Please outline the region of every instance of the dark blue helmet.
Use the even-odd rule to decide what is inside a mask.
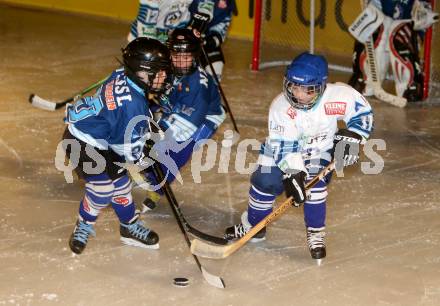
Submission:
[[[287,68],[284,79],[283,92],[286,98],[294,108],[305,110],[311,109],[319,99],[319,97],[324,91],[326,86],[328,75],[328,64],[326,60],[323,56],[315,55],[305,52],[295,58]],[[292,86],[298,86],[302,87],[310,94],[317,93],[316,97],[311,102],[307,104],[300,103],[294,95],[292,91]]]

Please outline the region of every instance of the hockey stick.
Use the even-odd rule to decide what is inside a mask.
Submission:
[[[204,47],[202,44],[201,49],[204,57],[210,68],[212,72],[212,75],[218,87],[223,100],[224,101],[226,110],[229,114],[235,131],[239,134],[239,131],[235,120],[230,107],[223,90],[220,84],[220,82],[212,64],[210,60],[209,59]]]
[[[186,231],[195,237],[204,240],[221,245],[225,245],[229,241],[222,237],[213,236],[203,232],[193,227],[185,218],[182,212],[176,199],[169,183],[157,176],[155,171],[156,178],[160,181],[164,181],[165,185],[162,188],[167,199],[170,205],[174,208],[180,219]],[[139,172],[139,168],[135,165],[129,166],[131,167],[126,166],[129,173],[134,182],[140,186],[147,182]]]
[[[80,97],[92,90],[103,84],[108,77],[105,78],[93,84],[72,96],[68,98],[63,101],[58,102],[54,102],[47,100],[44,99],[32,93],[29,97],[29,102],[35,107],[46,110],[53,111],[54,111],[61,108],[67,104],[73,101],[78,97]]]
[[[249,241],[254,235],[281,215],[290,207],[292,206],[292,197],[290,197],[257,224],[248,232],[238,240],[225,246],[212,245],[200,240],[194,239],[191,245],[191,252],[196,255],[207,258],[216,259],[222,259],[227,257],[236,251]],[[335,169],[335,161],[332,161],[329,165],[322,170],[319,174],[306,184],[306,189],[313,187],[316,183],[322,179],[332,171]]]
[[[184,218],[177,205],[177,202],[164,176],[161,168],[158,163],[154,163],[153,167],[154,173],[159,180],[166,182],[162,188],[165,194],[170,205],[176,220],[182,233],[189,248],[191,247],[191,243],[187,234],[186,229],[188,226],[188,224]],[[225,284],[222,278],[218,276],[212,274],[207,271],[201,264],[197,256],[193,254],[192,255],[195,261],[205,280],[211,285],[221,289],[225,288]]]
[[[406,98],[399,97],[388,93],[383,89],[380,81],[378,75],[377,63],[374,50],[374,45],[373,38],[371,35],[370,38],[364,43],[366,51],[367,59],[370,75],[367,79],[367,83],[372,87],[374,94],[378,99],[398,107],[405,107],[407,102]],[[361,6],[363,9],[366,7],[366,3],[362,0],[361,1]]]
[[[377,63],[375,57],[374,49],[373,44],[373,39],[371,36],[365,43],[365,47],[367,55],[367,59],[370,73],[370,78],[366,81],[372,88],[374,94],[378,99],[398,107],[406,107],[407,101],[405,98],[393,95],[386,92],[382,87],[378,77],[377,70]]]

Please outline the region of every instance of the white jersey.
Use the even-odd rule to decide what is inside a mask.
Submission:
[[[337,122],[342,119],[349,130],[361,135],[364,140],[368,139],[373,127],[373,115],[371,107],[366,99],[358,92],[348,85],[341,83],[328,84],[324,92],[312,109],[308,110],[300,110],[292,107],[283,94],[278,95],[271,104],[269,115],[269,135],[262,149],[265,153],[260,156],[260,163],[269,166],[278,165],[282,171],[291,170],[299,170],[307,172],[304,166],[304,159],[310,159],[321,158],[329,160],[330,156],[329,152],[333,147],[333,138],[338,129]]]
[[[128,39],[130,41],[138,37],[147,37],[157,39],[163,42],[165,42],[168,36],[168,31],[177,28],[185,27],[189,21],[191,16],[189,10],[192,0],[140,0],[140,6],[137,18],[132,24]]]

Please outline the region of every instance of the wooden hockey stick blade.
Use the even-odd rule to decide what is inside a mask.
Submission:
[[[201,265],[200,269],[205,280],[211,285],[218,288],[223,289],[225,288],[225,284],[222,278],[218,276],[214,275],[210,273],[202,266]]]
[[[191,243],[191,252],[196,255],[201,257],[215,259],[222,259],[227,257],[236,251],[249,241],[249,240],[263,228],[285,212],[291,206],[292,198],[290,197],[279,206],[271,213],[268,215],[261,221],[253,227],[242,237],[238,240],[225,246],[216,245],[212,245],[200,240],[194,239]],[[332,161],[329,165],[322,170],[319,174],[306,184],[306,189],[313,187],[316,183],[322,179],[332,171],[335,169],[335,161]]]
[[[238,240],[234,242],[224,246],[208,244],[205,241],[194,239],[191,244],[191,252],[196,255],[201,257],[213,259],[222,259],[227,257],[236,251],[249,241],[253,236],[287,210],[291,205],[292,198],[289,198],[284,202],[274,211],[263,219],[263,220],[253,227],[251,229],[249,232]]]
[[[406,106],[407,102],[408,101],[404,98],[387,93],[384,89],[377,84],[377,85],[373,87],[374,95],[380,100],[395,106],[400,107],[402,108]]]

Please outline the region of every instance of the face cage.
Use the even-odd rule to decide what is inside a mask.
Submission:
[[[149,93],[155,94],[159,94],[164,93],[168,91],[172,88],[173,82],[173,75],[171,70],[169,69],[160,69],[162,70],[158,70],[156,73],[150,72],[149,75],[149,81],[151,85],[150,87],[149,85]],[[159,72],[165,70],[166,74],[166,76],[163,82],[161,83],[157,82],[153,82],[156,76]],[[158,85],[156,89],[154,85]]]
[[[196,53],[194,52],[185,52],[173,51],[171,52],[172,56],[172,61],[173,73],[178,77],[180,77],[191,74],[197,69],[198,63],[197,59],[198,57]],[[186,53],[191,54],[192,59],[190,65],[189,63],[187,67],[183,67],[186,66],[187,61],[182,59],[184,57],[182,56],[178,56],[183,53]],[[174,60],[173,57],[177,57],[177,60]]]
[[[319,99],[320,95],[322,94],[325,88],[325,84],[305,85],[289,81],[287,78],[284,78],[283,85],[283,91],[284,95],[288,101],[294,108],[302,110],[308,110],[312,108],[316,103]],[[316,94],[316,96],[307,104],[300,103],[295,97],[292,91],[292,86],[298,86],[309,94]]]

